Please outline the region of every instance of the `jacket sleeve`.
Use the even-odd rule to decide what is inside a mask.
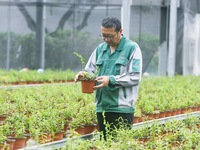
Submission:
[[[95,49],[92,53],[84,69],[84,71],[92,73],[95,73],[96,69],[96,50],[98,49]]]
[[[141,51],[138,45],[130,57],[128,64],[124,67],[120,74],[120,75],[115,76],[113,75],[109,76],[110,82],[109,84],[114,85],[117,87],[121,87],[121,86],[125,87],[134,86],[138,85],[141,79],[142,73],[142,56]]]

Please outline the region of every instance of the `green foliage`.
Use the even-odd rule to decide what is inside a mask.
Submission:
[[[81,60],[82,67],[82,71],[84,69],[85,65],[85,60],[82,55],[76,52],[73,53]]]
[[[141,109],[142,112],[150,113],[148,112],[154,113],[155,111],[159,111],[161,112],[174,109],[186,108],[190,106],[199,106],[200,104],[200,91],[199,93],[200,86],[199,84],[195,84],[200,82],[200,78],[195,76],[176,76],[172,78],[168,77],[151,77],[147,78],[143,77],[140,84],[139,96],[137,101],[136,103],[137,109]]]
[[[110,150],[112,149],[119,150],[140,149],[144,150],[157,149],[161,150],[162,149],[193,149],[198,148],[200,144],[199,139],[200,141],[200,136],[199,131],[196,126],[194,126],[190,129],[188,129],[186,125],[185,127],[182,120],[172,120],[167,122],[167,129],[165,125],[166,124],[162,124],[155,122],[154,121],[151,125],[147,124],[143,124],[132,129],[133,130],[128,130],[122,127],[122,128],[115,130],[115,136],[108,136],[107,140],[105,141],[101,139],[101,134],[99,134],[95,136],[90,140],[86,140],[79,138],[72,140],[69,139],[65,147],[61,150],[69,149],[67,150],[78,149],[76,150],[83,149],[99,149],[97,150],[106,149]],[[147,138],[148,140],[147,142],[143,142],[139,141],[143,138]],[[165,131],[169,128],[173,128],[174,129],[168,132]],[[174,143],[178,144],[176,146],[172,145]],[[105,125],[108,126],[110,125]]]
[[[68,69],[80,70],[80,69],[77,65],[79,60],[74,58],[72,52],[76,51],[80,52],[85,58],[88,58],[90,53],[93,51],[96,46],[100,41],[97,37],[96,39],[87,32],[85,32],[66,30],[63,31],[59,30],[54,35],[48,34],[45,35],[45,68],[58,69],[64,70]],[[10,64],[10,68],[14,69],[29,68],[34,69],[38,69],[40,60],[41,52],[36,49],[36,45],[35,34],[26,34],[24,35],[15,33],[11,33],[11,37]],[[6,46],[7,40],[7,33],[0,33],[0,49],[3,49],[0,52],[0,58],[1,62],[5,62],[0,64],[0,68],[6,68],[6,63],[7,54],[6,50],[7,50]]]
[[[16,136],[14,137],[25,137],[25,132],[26,128],[25,127],[26,119],[27,115],[26,117],[23,113],[17,112],[15,113],[11,116],[8,116],[7,120],[6,118],[6,123],[9,124],[10,124],[10,132]]]
[[[87,72],[84,72],[84,75],[81,80],[95,80],[96,76],[96,74]]]
[[[81,80],[94,80],[96,77],[98,73],[98,67],[95,72],[96,73],[84,72],[84,75]],[[76,52],[73,53],[81,60],[82,68],[82,70],[84,70],[85,64],[85,58],[80,54]]]
[[[159,38],[155,36],[150,33],[145,33],[147,34],[143,34],[133,40],[135,40],[137,42],[141,49],[143,58],[143,72],[149,72],[153,74],[157,74],[158,62],[158,52],[157,54],[159,43]]]
[[[97,122],[95,112],[95,108],[93,103],[91,103],[89,104],[88,104],[79,108],[76,113],[74,113],[72,121],[70,123],[70,127],[71,129],[75,129],[79,128],[84,125],[95,125]],[[81,100],[79,105],[81,105],[81,102],[85,101],[84,104],[85,103],[89,103],[89,101],[88,100],[86,101],[83,98],[82,101]]]
[[[74,128],[81,124],[81,125],[85,124],[96,123],[95,106],[93,100],[95,95],[85,94],[81,93],[80,84],[45,85],[36,87],[11,89],[12,88],[4,89],[0,89],[0,103],[2,107],[9,107],[8,119],[0,126],[0,130],[3,131],[3,135],[8,135],[12,132],[17,130],[19,133],[16,132],[18,135],[26,130],[30,131],[31,138],[35,137],[44,132],[54,133],[63,127],[64,121],[71,116],[71,126],[74,122]],[[182,144],[179,148],[182,149],[190,149],[194,147],[198,148],[200,139],[197,123],[199,123],[199,117],[185,119],[185,120],[180,123],[180,121],[167,122],[164,126],[154,124],[150,126],[145,126],[135,130],[126,130],[123,126],[123,128],[113,132],[115,136],[110,135],[108,141],[101,140],[97,137],[89,142],[83,141],[69,142],[67,149],[73,149],[74,147],[82,149],[90,149],[94,148],[99,149],[141,149],[153,149],[157,147],[161,148],[170,146],[171,140],[182,140],[186,142],[177,141]],[[188,107],[189,105],[200,106],[199,97],[199,85],[199,77],[191,76],[177,76],[173,78],[156,77],[158,78],[143,78],[140,87],[139,99],[136,103],[136,109],[147,108],[145,105],[151,105],[151,110],[158,110],[166,100],[170,107],[173,103],[179,103],[182,108],[182,103],[186,103]],[[143,136],[149,136],[149,141],[145,143],[140,143],[138,139]],[[110,125],[106,123],[106,127],[109,131]],[[167,131],[164,136],[160,134],[165,131]],[[20,125],[24,125],[21,129]],[[172,136],[171,133],[175,133]]]
[[[73,71],[69,69],[65,70],[53,70],[47,69],[42,73],[37,72],[37,70],[26,70],[28,71],[20,70],[14,70],[12,69],[8,71],[2,70],[0,68],[0,84],[5,84],[21,82],[57,82],[61,81],[60,82],[69,80],[73,80],[76,73]]]
[[[3,128],[4,128],[1,124],[0,127],[0,147],[2,143],[3,144],[6,142],[7,138]]]

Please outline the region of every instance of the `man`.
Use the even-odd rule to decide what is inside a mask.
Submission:
[[[115,17],[105,17],[102,21],[100,32],[100,37],[105,41],[98,46],[91,55],[85,67],[85,72],[95,72],[98,67],[98,76],[96,80],[98,84],[94,87],[95,91],[96,112],[97,116],[98,124],[100,131],[103,131],[104,139],[106,139],[106,135],[108,132],[105,125],[108,123],[112,131],[115,128],[119,128],[122,120],[130,129],[133,123],[134,105],[136,101],[138,94],[139,83],[141,79],[142,71],[142,56],[141,51],[138,45],[134,42],[124,37],[122,33],[121,23],[119,19]],[[80,71],[75,78],[75,82],[79,81],[84,74],[84,71]]]

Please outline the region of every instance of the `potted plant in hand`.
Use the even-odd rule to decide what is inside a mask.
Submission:
[[[82,93],[93,93],[94,89],[93,90],[94,85],[95,87],[96,81],[95,79],[97,75],[97,71],[94,73],[92,73],[84,71],[83,73],[84,75],[81,79],[81,83]],[[78,54],[79,53],[74,52],[75,55],[80,58],[82,65],[82,70],[84,70],[85,64],[85,60],[82,55]]]

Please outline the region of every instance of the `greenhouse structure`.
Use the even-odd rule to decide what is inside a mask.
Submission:
[[[54,149],[65,150],[128,150],[132,149],[151,150],[200,150],[200,144],[200,21],[200,0],[195,0],[0,0],[0,17],[1,21],[0,30],[0,143],[0,150],[50,150]],[[140,46],[142,54],[142,78],[140,82],[138,98],[134,105],[135,106],[132,129],[128,131],[123,127],[113,133],[116,137],[110,135],[107,141],[102,140],[96,116],[94,99],[95,93],[92,86],[92,93],[83,92],[81,82],[73,82],[77,72],[83,69],[84,63],[99,44],[103,42],[100,31],[102,19],[107,16],[118,17],[121,21],[123,30],[122,34],[127,38],[135,42]],[[85,127],[92,127],[91,131],[84,131]],[[23,145],[18,143],[18,138],[23,139]]]
[[[89,1],[63,0],[4,0],[0,2],[1,12],[1,18],[2,22],[0,31],[1,33],[1,47],[0,51],[1,63],[1,68],[5,69],[36,68],[54,68],[64,69],[68,68],[72,69],[77,67],[78,60],[71,54],[75,51],[79,52],[87,58],[89,53],[94,50],[96,44],[100,42],[99,33],[99,26],[101,19],[106,16],[116,16],[122,19],[124,35],[138,42],[142,50],[144,61],[144,66],[143,71],[156,75],[168,75],[172,76],[176,74],[186,75],[189,74],[200,75],[199,48],[199,0],[176,0],[172,1],[168,0],[129,0],[125,1],[117,0]],[[62,38],[62,32],[67,32],[68,36]],[[89,44],[83,48],[83,43]],[[81,38],[81,36],[89,36],[86,38]],[[60,35],[55,34],[60,30]],[[62,43],[56,43],[56,40],[60,41]],[[60,37],[63,41],[58,40]]]

